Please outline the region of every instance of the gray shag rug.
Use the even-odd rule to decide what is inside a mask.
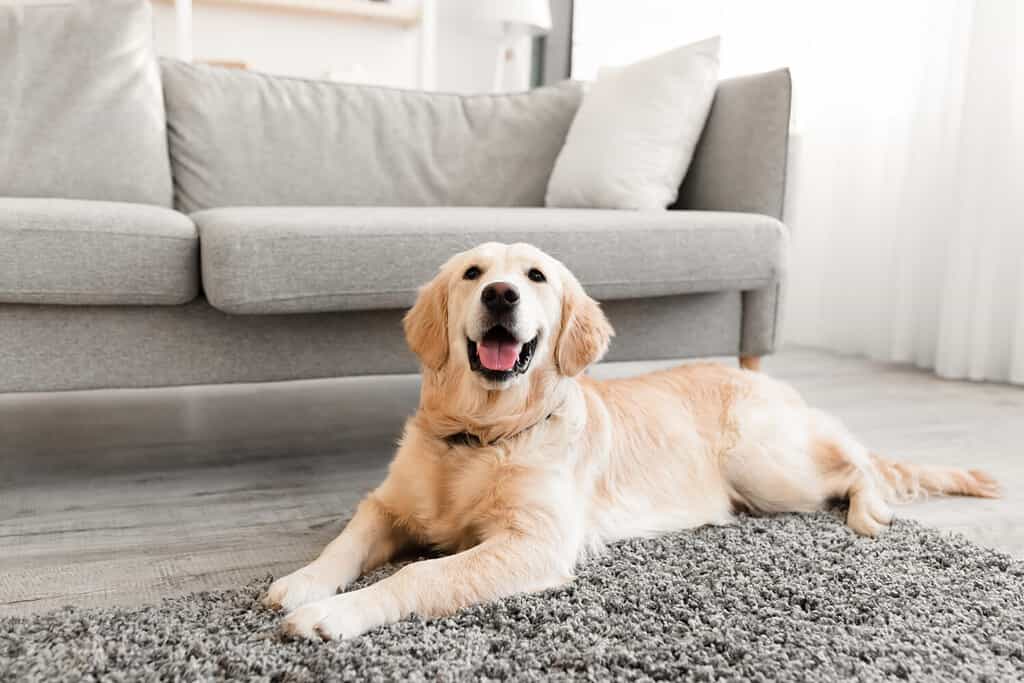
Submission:
[[[899,521],[878,541],[855,537],[834,515],[823,514],[744,519],[732,526],[703,528],[655,539],[621,542],[579,568],[577,581],[567,587],[471,608],[449,618],[427,622],[411,619],[346,642],[322,643],[284,641],[275,634],[280,617],[256,605],[267,579],[239,589],[165,600],[161,605],[134,609],[67,610],[32,617],[0,619],[0,680],[206,680],[233,679],[283,681],[327,680],[634,679],[805,679],[1024,680],[1024,563],[910,522]]]

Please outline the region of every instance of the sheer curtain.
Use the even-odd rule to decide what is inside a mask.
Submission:
[[[626,61],[714,32],[723,35],[723,74],[728,75],[789,65],[793,70],[795,99],[786,220],[794,232],[786,312],[785,341],[933,368],[939,376],[1024,383],[1024,4],[1015,0],[911,0],[820,3],[812,0],[689,2],[638,0],[635,4],[576,0],[578,35],[574,49],[574,76],[583,77],[601,61]],[[629,4],[635,15],[609,8]],[[602,29],[611,36],[604,50]]]

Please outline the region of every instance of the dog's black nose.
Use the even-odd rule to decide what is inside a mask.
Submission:
[[[495,313],[506,312],[512,309],[516,306],[520,299],[518,291],[513,285],[503,282],[498,282],[487,285],[482,291],[481,300],[488,310]]]

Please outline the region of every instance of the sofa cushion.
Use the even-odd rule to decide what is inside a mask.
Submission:
[[[150,2],[146,0],[80,0],[62,3],[30,3],[0,8],[0,196],[53,197],[121,201],[171,206],[172,189],[159,70],[153,46]]]
[[[305,80],[163,60],[162,67],[177,205],[188,212],[211,207],[268,205],[413,206],[450,205],[477,206],[543,206],[548,179],[582,96],[579,84],[569,83],[508,95],[460,95]]]
[[[214,306],[230,313],[265,314],[409,307],[419,286],[433,277],[447,257],[485,241],[530,242],[565,262],[595,298],[620,299],[716,291],[758,289],[781,278],[787,233],[778,220],[755,214],[680,211],[656,212],[529,208],[512,209],[474,208],[247,207],[209,210],[192,214],[200,233],[202,272],[205,294]]]
[[[75,200],[20,198],[0,198],[0,303],[72,304],[180,304],[196,298],[198,290],[198,245],[195,227],[188,217],[173,210],[147,205]]]
[[[547,190],[546,205],[551,207],[662,210],[674,202],[703,129],[715,93],[719,63],[720,39],[716,36],[620,67],[603,67],[588,89],[567,136],[566,142],[556,161]]]

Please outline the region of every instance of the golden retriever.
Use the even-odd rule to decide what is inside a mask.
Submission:
[[[738,509],[757,512],[814,511],[833,498],[848,500],[847,525],[860,535],[875,536],[892,520],[889,504],[926,493],[996,496],[996,483],[982,472],[896,463],[869,452],[835,419],[806,405],[792,387],[757,372],[711,364],[689,365],[632,378],[600,382],[580,374],[604,355],[613,331],[600,308],[563,264],[530,245],[489,243],[450,258],[433,281],[424,286],[404,321],[408,342],[423,364],[422,392],[418,410],[408,423],[386,480],[363,501],[346,529],[309,565],[272,583],[263,603],[289,612],[283,623],[284,633],[307,638],[348,638],[414,614],[429,618],[503,596],[556,586],[571,580],[576,562],[615,540],[730,522]],[[407,546],[429,546],[452,554],[413,563],[367,588],[339,594],[354,578],[386,562]]]

